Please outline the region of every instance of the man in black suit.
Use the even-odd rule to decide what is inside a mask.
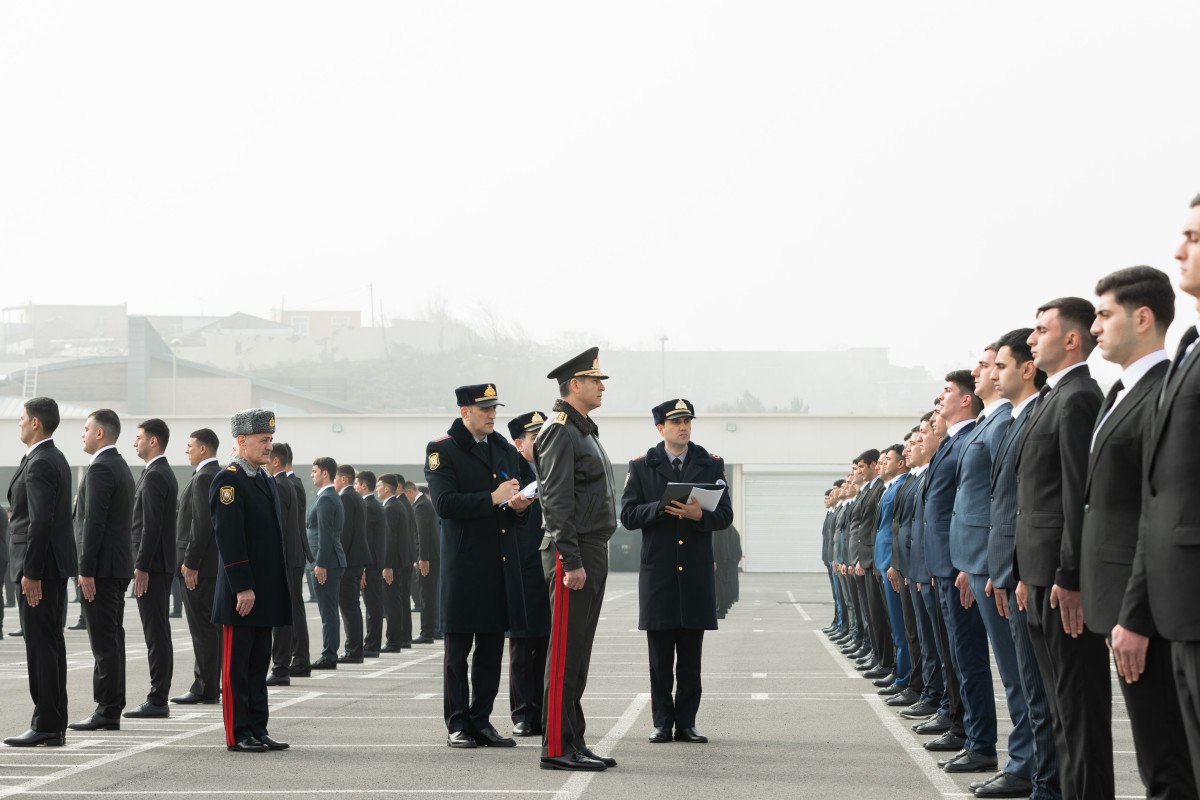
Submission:
[[[70,515],[72,485],[68,463],[51,438],[60,421],[58,405],[52,398],[38,397],[25,402],[18,426],[20,441],[29,448],[8,487],[7,497],[12,511],[10,530],[10,574],[20,587],[18,606],[24,636],[30,692],[35,706],[29,729],[24,734],[3,740],[8,746],[64,745],[67,721],[66,654],[64,635],[67,579],[77,574],[77,556]]]
[[[227,750],[237,752],[261,752],[287,749],[289,744],[275,740],[268,733],[269,706],[266,678],[270,663],[273,628],[291,624],[291,608],[285,564],[284,525],[276,482],[266,473],[276,421],[273,411],[252,408],[232,416],[231,431],[237,442],[237,452],[230,465],[215,476],[210,491],[210,509],[220,557],[212,620],[223,626],[224,685],[222,695]]]
[[[313,575],[316,582],[316,598],[322,626],[322,655],[310,666],[314,670],[337,669],[337,651],[340,635],[338,604],[341,584],[347,561],[342,544],[345,509],[333,486],[338,466],[332,458],[320,457],[314,460],[310,474],[312,482],[317,491],[315,499],[306,516],[306,528],[309,541],[315,544]]]
[[[852,539],[858,542],[855,571],[861,595],[865,598],[872,652],[868,661],[857,666],[867,679],[881,680],[892,674],[895,664],[895,654],[880,575],[875,568],[875,540],[879,526],[880,502],[885,490],[884,481],[880,476],[880,451],[873,448],[861,454],[854,463],[865,481],[852,510]]]
[[[11,600],[15,605],[15,598],[10,590],[11,585],[8,576],[8,536],[9,526],[8,511],[0,505],[0,639],[3,639],[3,632],[4,608],[8,606]]]
[[[289,443],[284,443],[286,454],[285,474],[296,498],[297,525],[306,557],[305,562],[299,566],[302,571],[301,584],[312,574],[312,568],[315,561],[315,551],[307,531],[308,496],[302,481],[293,470],[294,453]],[[293,592],[293,625],[297,626],[293,638],[293,648],[290,674],[294,677],[308,677],[311,673],[311,650],[306,615],[303,611],[303,597],[300,593],[301,610],[297,615],[297,593]],[[289,573],[289,591],[293,591],[290,582],[294,573]],[[304,619],[303,623],[296,622],[297,619]],[[294,559],[287,563],[294,565]],[[309,600],[316,600],[313,594]],[[313,580],[309,588],[316,584]]]
[[[383,652],[395,653],[412,647],[412,614],[409,583],[415,558],[412,546],[412,528],[415,524],[408,500],[402,491],[403,477],[388,473],[379,477],[377,484],[377,495],[381,502],[385,516],[387,538],[383,549],[381,573],[384,581],[384,611],[387,623],[386,639],[382,648]]]
[[[1084,486],[1093,428],[1103,397],[1085,362],[1096,342],[1090,330],[1095,314],[1091,303],[1081,298],[1069,297],[1051,301],[1038,308],[1036,325],[1028,341],[1037,367],[1047,374],[1047,382],[1026,423],[1017,453],[1017,501],[1015,573],[1019,581],[1016,598],[1028,613],[1031,640],[1051,706],[1056,735],[1061,787],[1065,797],[1112,797],[1114,793],[1111,726],[1103,710],[1111,701],[1108,655],[1104,637],[1085,628],[1079,588]]]
[[[373,471],[359,471],[355,478],[354,489],[364,500],[366,537],[371,556],[371,563],[367,565],[364,572],[363,591],[363,602],[366,618],[363,649],[363,655],[367,658],[377,658],[381,654],[384,621],[383,572],[384,565],[383,560],[387,537],[387,523],[383,508],[375,494],[378,481]]]
[[[284,443],[286,455],[285,473],[297,496],[297,507],[300,512],[300,519],[309,557],[304,566],[304,579],[309,588],[308,603],[316,603],[316,583],[313,571],[315,561],[316,543],[308,536],[307,525],[308,497],[306,489],[301,479],[294,471],[294,453],[289,443]],[[292,674],[298,676],[303,672],[308,672],[311,667],[307,655],[303,663],[294,663],[291,670]]]
[[[1085,487],[1080,579],[1085,626],[1103,637],[1111,634],[1118,653],[1121,639],[1139,635],[1147,640],[1143,669],[1120,683],[1130,718],[1140,774],[1151,798],[1197,798],[1170,658],[1171,643],[1158,635],[1147,608],[1134,606],[1123,616],[1122,609],[1137,543],[1137,529],[1142,507],[1142,467],[1145,432],[1149,427],[1169,362],[1164,346],[1165,334],[1174,316],[1174,295],[1168,275],[1150,266],[1121,269],[1103,278],[1096,286],[1098,301],[1092,330],[1104,359],[1122,366],[1122,375],[1107,395],[1093,433]]]
[[[169,438],[169,428],[162,419],[153,418],[140,423],[133,444],[139,456],[146,464],[135,489],[133,509],[132,538],[134,553],[134,590],[146,640],[151,685],[146,702],[123,715],[129,718],[169,717],[168,699],[173,669],[173,649],[169,619],[171,586],[175,572],[178,484],[164,454]]]
[[[1200,326],[1193,324],[1186,328],[1164,380],[1156,414],[1146,434],[1143,505],[1136,556],[1122,611],[1121,624],[1131,635],[1138,630],[1134,617],[1148,609],[1156,631],[1170,642],[1175,681],[1196,783],[1200,783],[1200,608],[1193,589],[1200,566],[1200,526],[1200,495],[1196,491],[1196,475],[1200,473],[1200,371],[1194,345],[1200,335]],[[1183,230],[1183,241],[1174,255],[1180,264],[1180,290],[1200,301],[1200,194],[1193,199]],[[1149,643],[1113,631],[1113,645],[1119,671],[1127,677],[1147,669]]]
[[[430,644],[441,636],[441,624],[438,604],[439,600],[438,588],[441,552],[439,521],[426,491],[410,482],[406,484],[405,491],[411,502],[416,525],[418,566],[420,575],[419,585],[421,601],[419,637],[413,639],[413,644]]]
[[[309,671],[309,638],[303,600],[304,566],[311,557],[308,542],[304,512],[292,480],[288,477],[286,468],[290,448],[284,443],[274,443],[268,469],[275,482],[285,526],[285,566],[288,578],[289,595],[292,606],[292,624],[278,628],[273,634],[272,671],[267,680],[267,685],[290,685],[290,677],[298,671],[297,678]]]
[[[131,531],[134,485],[129,467],[115,448],[121,429],[119,416],[110,409],[99,409],[89,416],[84,425],[83,450],[92,457],[76,500],[75,519],[79,557],[78,584],[82,597],[82,610],[94,659],[93,688],[96,709],[87,719],[68,725],[72,730],[120,730],[120,716],[126,706],[126,663],[124,617],[124,595],[132,576]]]
[[[188,691],[170,700],[177,704],[214,704],[219,702],[222,648],[220,627],[211,621],[213,603],[217,574],[217,551],[208,499],[213,479],[221,469],[216,455],[220,443],[215,432],[206,427],[193,432],[186,443],[185,454],[194,471],[183,491],[179,504],[177,527],[180,574],[185,586],[184,609],[193,646],[194,662],[194,679]]]
[[[363,663],[364,638],[363,613],[360,601],[362,588],[365,584],[365,569],[374,562],[367,537],[367,523],[365,503],[353,486],[356,471],[349,464],[338,465],[334,486],[343,505],[344,515],[342,534],[342,543],[347,565],[341,580],[339,595],[339,607],[343,624],[346,630],[345,651],[338,659],[338,663]]]

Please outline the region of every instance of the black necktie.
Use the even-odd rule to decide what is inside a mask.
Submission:
[[[675,476],[677,480],[682,480],[682,462],[680,458],[677,457],[672,460],[672,466]]]
[[[1188,347],[1190,346],[1200,338],[1200,333],[1194,325],[1189,327],[1181,338],[1176,354],[1169,371],[1164,384],[1169,381],[1188,356]]]
[[[1105,399],[1099,414],[1098,421],[1102,421],[1106,416],[1115,404],[1119,393],[1124,389],[1123,381],[1119,379],[1114,383]]]

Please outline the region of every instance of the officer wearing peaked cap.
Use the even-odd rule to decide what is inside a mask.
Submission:
[[[598,438],[598,428],[589,414],[601,405],[606,376],[599,367],[598,348],[591,348],[552,370],[547,376],[558,383],[560,399],[555,402],[550,420],[542,427],[535,444],[535,459],[539,480],[539,492],[546,531],[551,536],[557,554],[554,577],[551,583],[552,630],[546,682],[543,745],[540,767],[547,769],[600,771],[617,765],[614,759],[598,756],[587,747],[581,699],[587,679],[591,651],[601,609],[608,568],[608,542],[616,528],[615,493],[611,463]]]
[[[273,411],[253,409],[236,413],[231,419],[231,433],[236,439],[237,454],[228,468],[215,475],[208,497],[218,552],[218,573],[211,621],[222,626],[223,658],[222,710],[228,750],[240,752],[261,752],[285,749],[289,746],[270,737],[267,728],[269,713],[266,680],[271,661],[272,628],[291,624],[291,610],[285,566],[284,522],[274,480],[266,472],[276,423]]]
[[[639,628],[647,632],[654,731],[649,741],[659,743],[674,740],[695,743],[708,741],[695,727],[701,696],[701,658],[704,631],[717,629],[712,531],[728,528],[734,516],[728,490],[723,492],[714,511],[703,510],[697,501],[662,503],[669,482],[725,486],[724,461],[690,440],[695,411],[692,403],[682,398],[667,401],[652,409],[653,420],[663,441],[629,464],[629,475],[622,498],[621,522],[629,530],[642,530],[639,578]]]
[[[443,522],[439,590],[445,645],[444,680],[444,711],[448,732],[447,745],[458,748],[515,746],[515,740],[500,735],[489,719],[499,687],[505,631],[508,627],[507,588],[510,581],[520,582],[520,561],[508,558],[502,546],[530,502],[519,495],[518,472],[520,457],[514,447],[494,428],[499,399],[495,384],[461,386],[455,391],[460,410],[446,436],[427,445],[425,473],[433,506]],[[469,672],[466,658],[475,647]]]

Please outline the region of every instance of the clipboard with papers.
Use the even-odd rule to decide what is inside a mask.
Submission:
[[[687,503],[691,498],[695,497],[704,511],[714,511],[726,488],[725,483],[713,484],[698,484],[669,482],[663,494],[661,500],[664,506],[676,501]]]

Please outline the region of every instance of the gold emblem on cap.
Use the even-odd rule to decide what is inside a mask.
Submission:
[[[494,386],[488,384],[483,394],[485,398],[497,397],[497,393]]]
[[[271,416],[268,421],[268,425],[273,431],[276,425],[276,421],[274,416]]]
[[[224,505],[229,505],[233,503],[235,491],[233,486],[221,486],[219,492],[219,500]]]
[[[431,471],[436,471],[440,466],[440,454],[436,452],[428,454],[428,466]]]
[[[680,410],[687,411],[688,407],[685,401],[679,398],[675,406],[675,410]]]
[[[539,414],[541,413],[535,411],[532,416],[527,426],[544,424],[545,419]]]

